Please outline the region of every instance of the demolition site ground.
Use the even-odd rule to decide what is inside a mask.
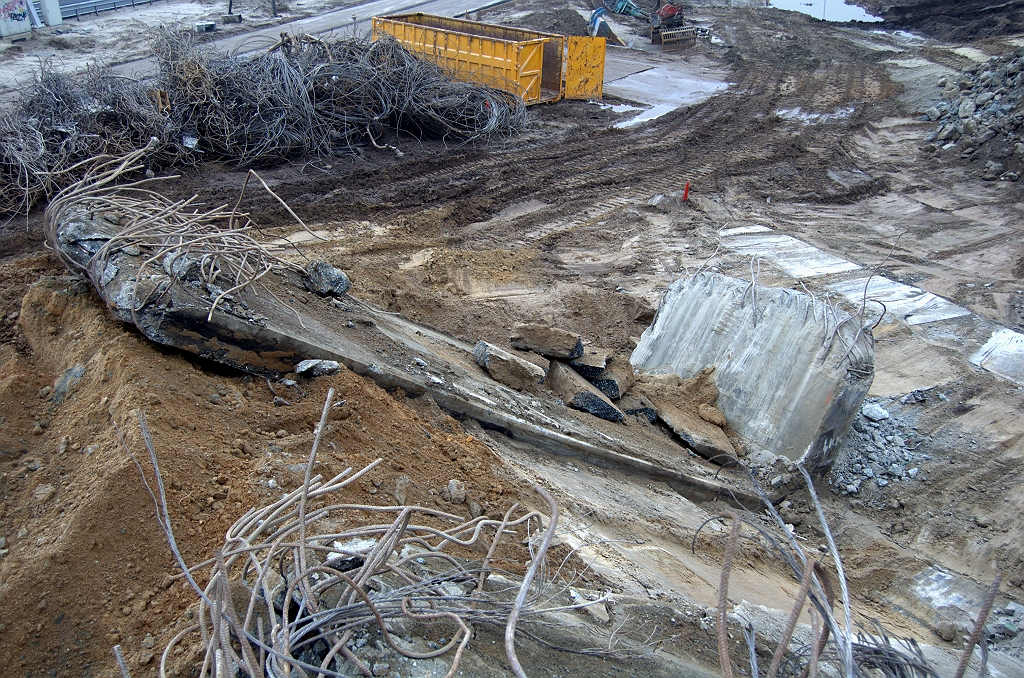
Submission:
[[[831,295],[843,272],[802,274],[785,264],[791,251],[750,250],[729,229],[763,227],[810,246],[811,258],[825,254],[943,298],[963,311],[920,324],[887,314],[874,329],[875,375],[868,406],[881,406],[858,418],[834,469],[816,482],[843,558],[860,624],[878,618],[891,633],[958,654],[982,594],[998,571],[1005,576],[992,625],[1019,623],[1024,571],[1024,375],[970,362],[995,327],[1024,333],[1024,211],[1021,151],[1002,137],[970,145],[931,140],[939,122],[925,113],[945,100],[943,86],[1024,47],[1013,3],[980,16],[981,3],[887,3],[884,24],[833,24],[755,3],[692,2],[685,11],[713,37],[666,57],[729,84],[721,93],[643,124],[621,127],[636,111],[581,100],[531,107],[527,128],[510,138],[460,145],[397,135],[383,141],[400,149],[360,147],[352,154],[259,169],[262,178],[320,238],[302,232],[274,197],[249,191],[245,205],[269,242],[290,243],[347,271],[355,298],[472,343],[482,339],[505,349],[514,324],[537,321],[579,333],[586,344],[627,355],[654,318],[661,295],[674,279],[705,265],[729,275]],[[531,486],[547,487],[564,511],[560,555],[584,571],[575,588],[612,597],[606,606],[550,633],[549,643],[622,650],[607,656],[565,653],[526,638],[519,654],[529,675],[716,675],[719,665],[712,620],[726,536],[717,523],[691,548],[694,531],[723,505],[632,473],[545,453],[446,412],[427,397],[384,388],[350,371],[283,386],[155,345],[111,316],[94,292],[42,246],[42,207],[6,223],[0,238],[0,667],[23,676],[116,676],[112,646],[121,645],[134,676],[155,675],[166,642],[193,621],[196,596],[181,579],[140,478],[114,424],[137,455],[143,452],[133,412],[145,411],[166,485],[171,522],[186,563],[207,559],[239,515],[301,484],[314,429],[329,386],[345,401],[325,434],[317,471],[325,476],[381,458],[385,461],[341,496],[354,504],[418,504],[499,517],[514,503],[545,509]],[[740,546],[729,601],[755,611],[788,610],[800,582],[754,546]],[[751,463],[785,518],[812,550],[824,541],[805,487],[792,468]],[[207,205],[235,204],[246,172],[205,164],[159,186],[172,199],[197,195]],[[463,659],[463,675],[508,676],[499,630],[480,628]],[[555,27],[549,2],[517,0],[481,13],[483,21]],[[450,660],[401,661],[381,654],[381,675],[445,675]],[[709,464],[680,446],[677,469],[704,478],[744,476]],[[198,638],[169,656],[172,675],[195,675],[202,660]],[[1010,667],[1024,656],[1021,637],[1000,630],[989,640]],[[501,567],[522,575],[529,558],[510,551]],[[447,488],[451,479],[465,483],[465,502],[454,503]],[[638,420],[627,423],[672,441],[672,432]],[[646,46],[641,24],[616,23]],[[307,307],[317,300],[298,292],[289,302]],[[535,397],[553,403],[558,399],[541,384]],[[577,531],[587,546],[570,556]],[[746,655],[737,634],[733,658]]]

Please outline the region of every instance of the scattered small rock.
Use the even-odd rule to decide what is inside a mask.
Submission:
[[[55,486],[51,484],[43,484],[38,486],[33,490],[32,495],[33,502],[37,504],[42,504],[52,498],[56,492]]]

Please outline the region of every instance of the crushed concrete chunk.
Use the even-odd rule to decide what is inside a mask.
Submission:
[[[623,396],[635,382],[635,373],[632,365],[628,360],[613,356],[610,360],[607,368],[597,377],[592,380],[592,384],[612,400],[617,400]]]
[[[552,360],[548,372],[548,383],[552,390],[556,392],[569,407],[590,413],[595,416],[614,422],[622,421],[625,416],[604,394],[566,365],[558,361]]]
[[[321,296],[329,296],[336,297],[345,294],[351,287],[350,279],[343,271],[325,262],[312,262],[306,269],[307,276],[303,282],[306,289]]]
[[[336,361],[330,360],[323,360],[312,359],[301,361],[295,368],[295,373],[301,375],[312,377],[324,376],[338,373],[341,368],[340,364]]]
[[[592,380],[600,376],[604,371],[611,356],[611,352],[601,349],[586,349],[582,356],[567,361],[569,365],[579,374],[588,380]]]
[[[584,348],[580,336],[567,331],[539,324],[520,324],[515,326],[510,338],[511,345],[515,348],[523,350],[531,350],[548,358],[569,359],[575,359],[584,355]]]
[[[491,377],[497,381],[517,390],[521,390],[542,383],[546,376],[544,370],[533,363],[518,357],[493,345],[481,340],[474,347],[473,354],[478,364],[486,370]]]

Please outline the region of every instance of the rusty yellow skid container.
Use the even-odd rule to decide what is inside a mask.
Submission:
[[[410,51],[448,70],[461,80],[496,87],[520,95],[527,104],[551,102],[564,98],[600,98],[603,84],[604,38],[575,38],[459,19],[416,13],[372,18],[374,40],[385,34],[393,36]]]

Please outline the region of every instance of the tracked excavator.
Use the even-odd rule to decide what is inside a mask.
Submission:
[[[594,9],[590,18],[590,33],[592,37],[604,37],[614,44],[622,44],[607,24],[605,16],[610,13],[633,17],[649,23],[651,28],[651,40],[653,44],[661,44],[666,47],[678,44],[693,43],[696,39],[696,28],[687,24],[681,7],[670,0],[656,0],[657,7],[645,11],[635,0],[594,0]]]

